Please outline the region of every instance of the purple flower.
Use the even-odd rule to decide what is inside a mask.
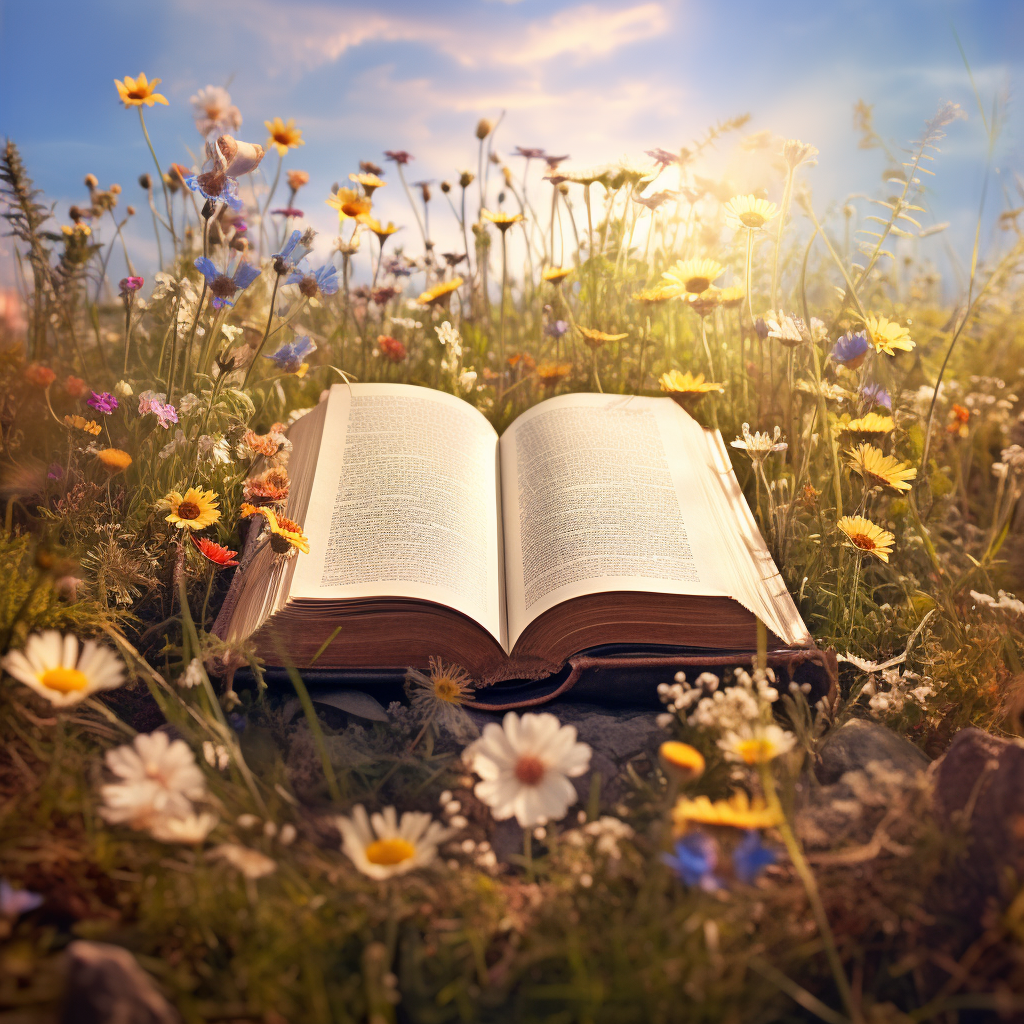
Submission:
[[[87,400],[87,404],[104,415],[111,415],[118,407],[118,403],[117,399],[113,394],[106,392],[97,393],[91,390],[91,396]]]
[[[777,856],[773,850],[762,845],[760,833],[755,830],[748,830],[742,842],[734,849],[732,857],[735,875],[738,880],[744,884],[750,884],[754,881],[764,868],[776,862]]]
[[[248,287],[261,273],[259,269],[243,260],[239,262],[232,277],[218,270],[212,260],[207,257],[199,257],[194,262],[195,267],[203,274],[209,290],[213,296],[212,305],[217,310],[226,305],[232,306],[236,293]]]
[[[516,154],[527,159],[546,159],[546,153],[544,149],[535,147],[528,147],[516,146],[515,149]]]
[[[308,336],[303,336],[290,343],[284,345],[276,352],[271,355],[267,355],[263,357],[273,361],[284,373],[297,373],[301,368],[307,357],[316,350],[317,346]]]
[[[312,251],[312,244],[315,233],[312,229],[308,229],[304,232],[297,229],[292,231],[291,235],[280,252],[273,254],[272,258],[279,269],[277,273],[285,273],[289,267],[294,268]]]
[[[25,889],[16,890],[4,879],[0,878],[0,917],[15,919],[38,908],[43,902],[43,896]]]
[[[716,841],[706,834],[698,831],[687,835],[675,842],[675,855],[662,854],[662,859],[680,878],[688,886],[698,886],[708,892],[722,888],[722,882],[713,874],[718,862],[718,849]]]
[[[59,463],[55,462],[48,467],[47,478],[56,481],[62,479],[64,475],[64,469]]]
[[[655,161],[661,169],[679,162],[681,158],[676,154],[674,154],[661,148],[657,148],[650,151],[646,151],[646,155]]]
[[[171,424],[178,422],[178,416],[175,407],[166,403],[166,394],[148,390],[141,393],[139,397],[139,415],[143,416],[152,413],[156,416],[161,427],[168,429]]]
[[[560,338],[566,334],[569,329],[569,325],[567,321],[563,320],[555,320],[545,326],[544,330],[547,335],[556,339]]]
[[[398,150],[400,151],[385,151],[384,155],[386,159],[400,165],[405,165],[415,158],[406,151]]]
[[[860,389],[860,393],[863,399],[870,405],[883,407],[890,411],[892,410],[892,397],[888,390],[879,384],[867,384]]]
[[[835,362],[846,366],[852,369],[859,367],[865,360],[870,346],[866,333],[853,334],[849,331],[838,339],[830,354],[830,358]]]
[[[119,284],[120,293],[121,297],[127,297],[140,290],[144,284],[144,278],[137,276],[130,276],[121,280]]]

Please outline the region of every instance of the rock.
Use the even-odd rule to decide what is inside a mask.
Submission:
[[[180,1024],[181,1018],[160,992],[151,976],[143,970],[129,951],[116,945],[78,940],[71,943],[67,949],[68,962],[66,994],[61,1024]]]
[[[894,770],[903,772],[911,777],[928,767],[930,759],[911,742],[880,724],[860,719],[851,719],[829,736],[821,748],[815,774],[821,783],[827,785],[837,782],[846,772],[864,769],[870,762],[879,762]]]

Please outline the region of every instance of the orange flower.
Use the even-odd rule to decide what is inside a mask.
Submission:
[[[951,411],[952,421],[948,424],[946,428],[949,433],[957,435],[962,438],[966,438],[969,433],[968,425],[971,414],[970,410],[958,404],[954,404]]]
[[[41,388],[46,388],[50,386],[57,377],[53,370],[37,362],[33,362],[26,366],[23,372],[25,379],[30,383]]]
[[[120,99],[126,107],[140,107],[144,105],[151,107],[156,103],[168,106],[168,100],[162,95],[155,92],[155,88],[162,80],[158,77],[149,82],[145,73],[141,73],[134,79],[126,75],[122,82],[115,79],[115,83]]]
[[[108,448],[97,452],[96,457],[106,471],[112,475],[125,471],[132,464],[132,458],[128,453],[116,448]]]
[[[309,173],[304,171],[294,169],[287,172],[287,182],[289,187],[293,192],[297,192],[298,190],[309,182]]]
[[[220,567],[227,567],[239,565],[234,557],[239,553],[206,538],[197,538],[194,534],[190,534],[194,544],[203,556]]]
[[[279,155],[283,156],[291,149],[305,144],[301,130],[296,128],[294,119],[289,119],[285,124],[280,117],[276,117],[271,121],[264,121],[265,126],[269,133],[266,145],[268,150],[272,147],[276,149]]]
[[[243,488],[243,496],[245,501],[257,505],[282,503],[287,499],[290,488],[290,483],[287,470],[282,467],[273,467],[245,481]]]
[[[577,329],[583,336],[585,343],[594,350],[607,342],[618,341],[628,337],[628,333],[610,334],[597,330],[577,325]]]

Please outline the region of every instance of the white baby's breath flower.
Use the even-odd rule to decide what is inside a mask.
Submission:
[[[452,830],[435,821],[426,812],[404,812],[399,821],[395,807],[387,807],[369,817],[362,804],[354,806],[351,817],[337,816],[335,823],[342,836],[342,849],[359,871],[372,878],[382,880],[426,866],[436,858],[438,845],[453,834]]]
[[[4,671],[45,698],[55,707],[68,707],[79,703],[93,693],[121,686],[125,681],[123,664],[113,651],[90,640],[79,646],[79,641],[73,634],[62,635],[55,629],[29,635],[22,650],[9,652],[0,662]]]
[[[214,768],[223,771],[230,765],[230,756],[228,750],[221,744],[213,744],[210,740],[203,741],[202,749],[204,758],[209,765]]]
[[[177,680],[178,686],[184,689],[191,689],[202,684],[202,665],[199,657],[194,657],[189,663],[185,671]]]

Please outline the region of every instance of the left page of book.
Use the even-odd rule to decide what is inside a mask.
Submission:
[[[310,544],[310,554],[298,556],[289,589],[289,598],[322,600],[396,598],[430,601],[457,610],[477,622],[506,649],[502,552],[499,540],[501,510],[496,432],[484,416],[467,403],[451,395],[421,387],[396,384],[339,384],[331,388],[317,464],[304,525]]]

